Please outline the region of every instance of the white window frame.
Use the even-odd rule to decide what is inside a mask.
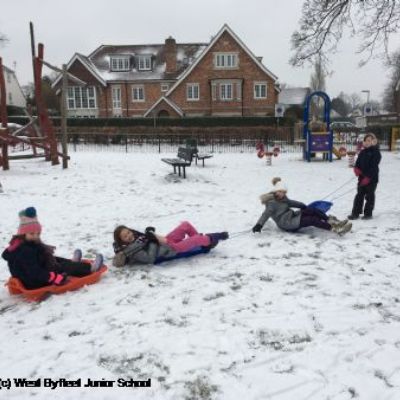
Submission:
[[[222,101],[231,101],[234,99],[233,96],[233,90],[234,86],[232,82],[228,82],[226,83],[220,83],[219,88],[219,99]],[[227,97],[228,92],[227,88],[230,87],[230,97]]]
[[[239,65],[239,53],[235,52],[219,52],[214,54],[214,68],[217,69],[237,69]]]
[[[129,71],[130,69],[130,57],[128,56],[112,56],[110,59],[110,70],[113,71]]]
[[[267,99],[267,82],[263,81],[261,82],[254,82],[253,91],[255,100],[260,100]],[[261,95],[262,91],[261,92],[261,87],[265,87],[265,96],[263,96]]]
[[[188,83],[186,86],[186,97],[187,101],[199,101],[200,99],[200,88],[199,83]]]
[[[167,92],[169,89],[170,85],[168,84],[161,84],[161,92]]]
[[[240,101],[242,98],[242,82],[240,81],[241,82],[236,82],[236,99]]]
[[[152,70],[152,59],[151,55],[139,55],[137,61],[137,66],[139,71],[147,71]]]
[[[122,109],[122,98],[121,94],[122,94],[120,86],[112,86],[112,106],[113,110],[118,110]]]
[[[69,110],[82,109],[96,109],[97,107],[96,95],[96,91],[94,86],[89,86],[85,87],[79,86],[69,86],[67,93],[67,107]],[[83,107],[83,103],[87,103],[87,107]]]
[[[132,88],[132,102],[144,102],[145,100],[145,90],[144,85],[133,85]],[[141,98],[140,93],[142,93],[142,97]]]

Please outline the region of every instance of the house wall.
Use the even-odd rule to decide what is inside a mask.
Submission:
[[[168,97],[172,99],[187,115],[270,115],[274,113],[274,106],[277,101],[277,93],[274,87],[274,82],[272,78],[263,71],[232,37],[229,33],[225,32],[194,69]],[[211,87],[211,81],[220,79],[242,80],[242,96],[241,100],[228,101],[212,100]],[[214,52],[237,52],[239,56],[239,64],[237,69],[222,70],[214,68]],[[188,83],[199,83],[200,87],[200,99],[197,101],[187,101],[186,88]],[[259,81],[267,82],[267,99],[254,99],[254,83]]]
[[[109,82],[105,88],[94,75],[77,59],[71,66],[68,71],[83,81],[89,86],[94,86],[96,89],[96,99],[97,109],[84,109],[68,110],[68,115],[72,117],[92,116],[99,117],[111,117],[115,116],[128,117],[141,117],[165,92],[161,92],[161,83],[168,83],[172,86],[171,81],[142,82],[138,81],[132,82],[123,81]],[[114,87],[119,87],[121,91],[121,110],[113,110],[112,91]],[[137,85],[144,85],[144,101],[133,101],[132,88]],[[68,85],[72,86],[78,85],[69,79]],[[61,88],[62,83],[60,80],[55,89],[57,90]]]
[[[168,97],[182,110],[186,116],[232,115],[245,116],[262,116],[274,114],[274,106],[277,101],[277,92],[274,86],[274,80],[260,68],[256,62],[247,54],[229,33],[225,31],[196,67],[179,85]],[[68,70],[87,83],[96,87],[97,109],[89,111],[92,116],[105,117],[119,116],[124,117],[142,117],[146,112],[166,92],[161,92],[161,84],[167,81],[121,81],[107,82],[107,87],[103,86],[89,70],[77,59]],[[241,85],[241,98],[230,101],[225,101],[212,99],[211,83],[223,79],[231,80]],[[239,63],[237,68],[228,70],[214,69],[214,52],[234,52],[238,54]],[[263,99],[254,99],[254,82],[267,82],[267,97]],[[187,83],[199,83],[200,95],[199,100],[193,101],[187,99]],[[143,85],[145,93],[144,101],[133,101],[132,90],[133,85]],[[112,91],[114,87],[119,87],[121,91],[121,108],[113,111]],[[83,116],[88,113],[88,110],[69,110],[69,116]],[[174,115],[166,102],[162,102],[157,108],[157,113],[164,109]],[[169,81],[171,88],[174,81]],[[71,81],[69,85],[75,85]]]
[[[112,87],[120,87],[121,91],[121,111],[120,116],[125,117],[142,117],[149,108],[165,93],[161,91],[161,81],[151,82],[140,82],[140,81],[133,83],[124,81],[126,82],[117,82],[109,83],[107,87],[102,94],[102,104],[104,104],[104,108],[100,110],[100,117],[113,116],[112,99]],[[133,87],[142,85],[144,88],[144,101],[133,101]],[[106,113],[107,109],[108,110],[108,116]]]
[[[4,77],[6,88],[6,104],[9,106],[15,106],[23,108],[27,107],[26,106],[26,100],[24,96],[15,74],[14,71],[7,68],[3,68]]]

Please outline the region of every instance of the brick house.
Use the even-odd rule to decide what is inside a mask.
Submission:
[[[82,117],[137,117],[228,116],[258,116],[273,115],[278,96],[277,77],[263,65],[260,58],[255,56],[226,23],[209,43],[185,43],[179,44],[171,37],[167,38],[164,44],[148,45],[128,45],[124,46],[102,45],[88,56],[76,53],[68,63],[67,70],[83,82],[69,80],[68,84],[67,105],[69,116]],[[61,84],[60,74],[52,85],[58,90]]]
[[[6,102],[7,106],[13,106],[21,108],[26,108],[26,100],[15,73],[14,71],[4,65],[3,66],[3,71],[6,88]]]

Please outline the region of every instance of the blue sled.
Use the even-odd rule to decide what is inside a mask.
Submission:
[[[324,201],[320,200],[322,201],[315,201],[309,204],[308,207],[314,208],[325,213],[332,207],[333,203],[328,201]]]
[[[198,255],[199,254],[206,253],[210,252],[210,249],[199,246],[188,251],[176,254],[175,256],[167,257],[159,257],[155,260],[154,264],[157,265],[164,262],[182,258],[187,258]]]

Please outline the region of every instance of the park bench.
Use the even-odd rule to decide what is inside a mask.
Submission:
[[[198,160],[200,160],[202,161],[202,165],[204,168],[205,164],[205,159],[212,158],[213,156],[212,154],[206,153],[199,153],[197,148],[191,151],[193,151],[193,156],[195,159],[195,163],[197,166]]]
[[[177,158],[162,158],[162,161],[168,164],[173,166],[174,172],[175,174],[176,172],[176,168],[178,168],[178,175],[181,176],[181,169],[182,167],[183,174],[183,178],[186,178],[186,174],[185,169],[191,165],[193,158],[193,150],[189,148],[181,147],[179,148],[178,149]]]

